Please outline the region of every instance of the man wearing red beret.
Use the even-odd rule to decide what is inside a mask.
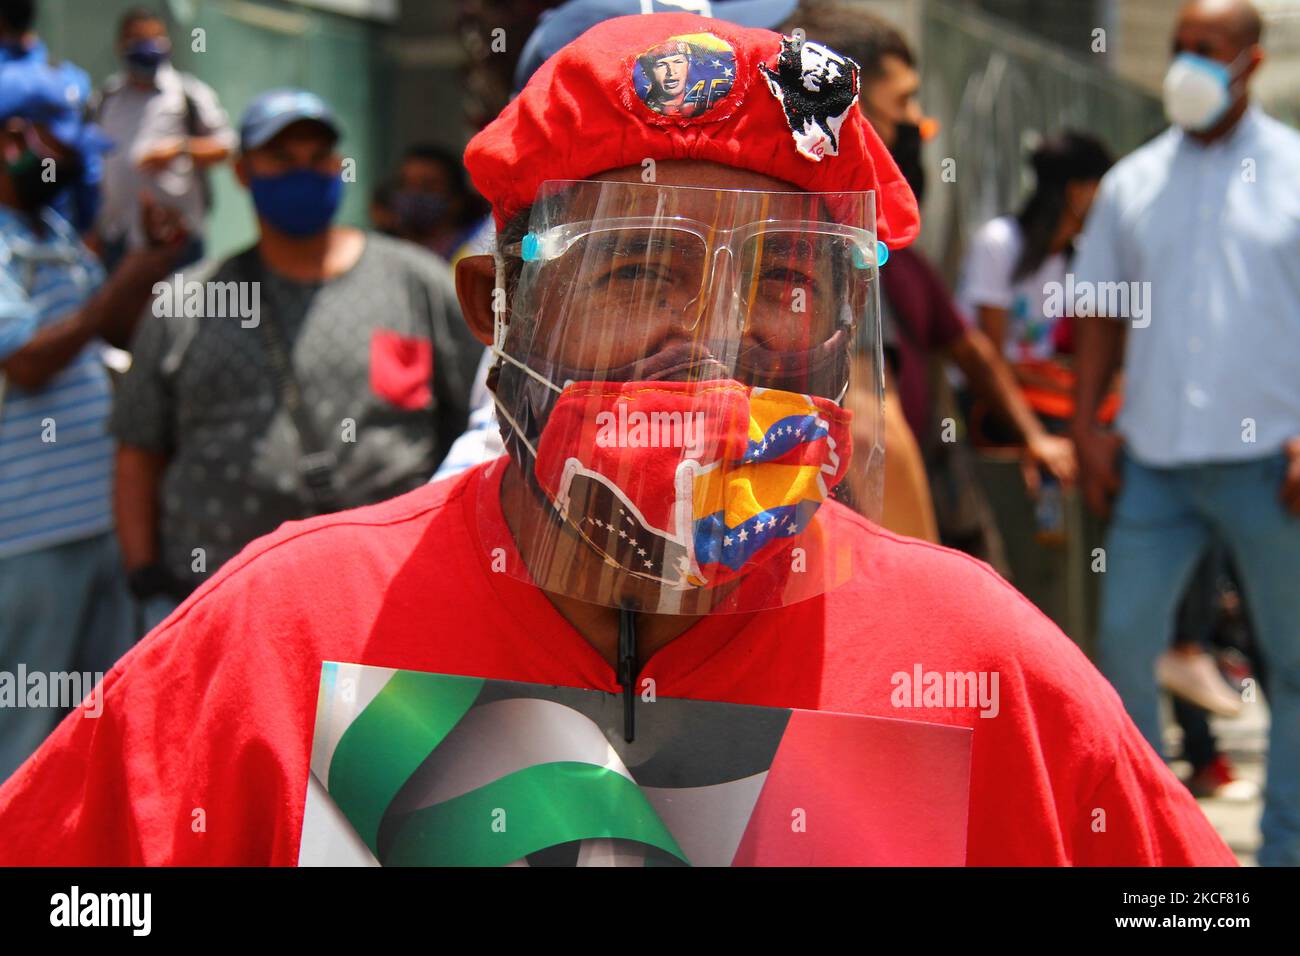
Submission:
[[[952,551],[888,534],[870,520],[879,503],[880,368],[875,284],[884,246],[906,245],[917,232],[917,209],[904,179],[842,88],[857,89],[856,63],[818,49],[807,72],[798,40],[682,14],[618,18],[594,28],[551,59],[466,153],[474,183],[493,203],[501,242],[496,255],[463,258],[456,276],[466,318],[498,359],[491,378],[508,455],[384,504],[288,525],[245,549],[127,656],[104,681],[102,718],[74,714],[0,792],[0,863],[293,863],[298,857],[320,666],[328,660],[591,689],[625,696],[627,737],[657,718],[639,693],[909,719],[972,729],[966,862],[976,865],[1229,864],[1233,858],[1186,792],[1136,731],[1112,690],[1066,637],[985,565]],[[677,41],[703,51],[696,110],[667,115],[646,103],[645,54]],[[901,693],[898,678],[917,671],[980,673],[999,691],[983,710]]]

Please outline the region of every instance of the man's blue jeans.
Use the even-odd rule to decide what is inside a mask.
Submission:
[[[1201,556],[1215,537],[1228,548],[1237,567],[1261,652],[1269,670],[1270,740],[1260,863],[1266,865],[1300,865],[1300,517],[1287,513],[1278,498],[1287,466],[1283,453],[1247,462],[1152,469],[1125,455],[1121,462],[1121,487],[1106,540],[1106,568],[1102,588],[1098,665],[1120,694],[1131,717],[1158,753],[1162,750],[1158,692],[1154,672],[1155,659],[1169,646],[1177,605]]]

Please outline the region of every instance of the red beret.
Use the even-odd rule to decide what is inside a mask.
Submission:
[[[618,17],[596,25],[549,59],[501,114],[470,141],[464,159],[475,186],[492,204],[498,229],[532,202],[543,180],[582,179],[611,169],[640,165],[646,159],[698,159],[762,173],[812,192],[876,191],[878,238],[894,249],[908,245],[920,230],[916,199],[883,144],[858,109],[859,65],[822,45],[689,14],[667,13]]]

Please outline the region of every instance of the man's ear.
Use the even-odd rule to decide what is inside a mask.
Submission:
[[[248,168],[248,164],[245,155],[239,154],[233,164],[233,168],[238,181],[243,188],[248,189],[250,184],[250,174]]]
[[[1254,44],[1248,59],[1248,64],[1241,74],[1241,79],[1246,79],[1254,75],[1265,59],[1265,54],[1261,44]]]
[[[463,316],[475,336],[486,345],[492,345],[494,332],[495,260],[492,255],[481,254],[462,257],[457,262],[455,268],[455,284]]]

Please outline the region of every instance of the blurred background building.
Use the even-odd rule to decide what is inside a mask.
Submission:
[[[861,0],[861,5],[898,23],[920,51],[926,110],[943,123],[939,139],[928,148],[930,164],[945,156],[957,159],[955,189],[933,188],[928,195],[923,246],[950,270],[966,230],[1012,204],[1024,186],[1021,153],[1041,132],[1072,123],[1102,134],[1122,153],[1163,127],[1157,95],[1167,58],[1169,29],[1181,0]],[[349,189],[342,218],[359,223],[365,220],[366,199],[377,178],[411,142],[434,142],[457,150],[508,99],[515,60],[539,14],[556,0],[152,0],[171,25],[177,66],[211,84],[235,117],[256,91],[293,84],[314,89],[335,104],[348,131],[345,149],[356,162],[357,188]],[[100,81],[116,68],[112,40],[118,18],[132,0],[43,0],[38,25],[54,55],[76,61]],[[1293,122],[1300,120],[1300,0],[1257,0],[1267,19],[1268,60],[1257,81],[1258,94],[1268,111]],[[217,253],[238,247],[252,236],[251,214],[224,169],[217,174],[212,246]]]

